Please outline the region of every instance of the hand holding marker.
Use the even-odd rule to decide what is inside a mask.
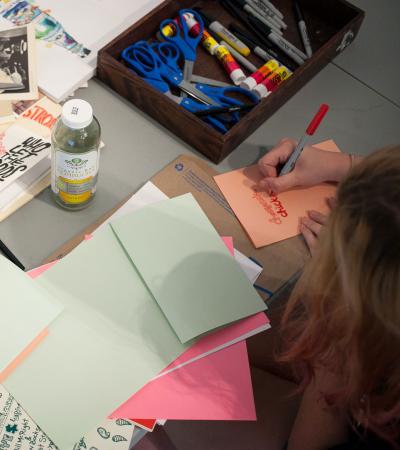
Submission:
[[[322,104],[319,110],[313,119],[310,123],[305,133],[289,158],[281,170],[278,176],[282,176],[287,174],[293,170],[296,163],[309,139],[309,137],[313,135],[319,126],[329,109],[329,106],[325,104]]]

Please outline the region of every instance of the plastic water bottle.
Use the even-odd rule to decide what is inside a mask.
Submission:
[[[64,104],[61,115],[53,129],[51,139],[52,143],[51,166],[51,187],[55,201],[61,206],[70,210],[79,210],[85,208],[93,201],[96,191],[99,166],[99,153],[101,130],[99,123],[93,115],[93,109],[88,102],[78,99],[73,99]]]

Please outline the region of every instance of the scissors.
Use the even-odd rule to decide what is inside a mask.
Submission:
[[[252,93],[246,90],[233,86],[225,88],[208,86],[204,84],[199,83],[193,86],[189,83],[183,82],[185,86],[189,84],[187,93],[196,99],[178,97],[171,92],[170,85],[177,87],[182,88],[182,74],[177,64],[179,56],[179,51],[173,43],[150,44],[145,41],[140,41],[135,44],[127,48],[123,51],[121,56],[126,63],[147,82],[155,88],[186,109],[191,112],[206,111],[211,107],[220,106],[243,105],[243,103],[233,98],[229,97],[228,93],[239,93],[251,99],[254,104],[260,100]],[[222,114],[215,117],[211,116],[203,116],[203,120],[222,133],[226,133],[229,130],[225,124],[230,124],[238,121],[240,117],[238,113],[231,114]],[[201,101],[198,97],[202,97]]]
[[[157,89],[165,93],[171,90],[166,88],[165,83],[173,86],[177,88],[201,102],[209,105],[218,106],[218,102],[196,88],[196,86],[184,80],[182,72],[179,67],[178,62],[180,55],[179,49],[175,44],[167,42],[150,44],[145,41],[140,41],[123,50],[121,55],[123,60],[141,76],[148,81],[151,80],[150,84]]]
[[[181,28],[176,23],[173,19],[167,19],[161,22],[160,27],[160,32],[163,39],[168,42],[173,43],[178,47],[184,58],[185,62],[184,61],[183,79],[188,82],[190,82],[192,77],[194,65],[196,58],[196,51],[202,37],[204,30],[204,23],[202,18],[196,11],[189,9],[183,9],[179,11],[179,20]],[[192,14],[201,27],[198,35],[194,37],[189,34],[189,29],[185,18],[185,14]],[[165,27],[170,27],[175,30],[175,34],[171,36],[166,35],[163,31]]]
[[[199,83],[196,84],[196,88],[217,102],[219,105],[228,107],[231,106],[242,106],[245,104],[236,98],[234,97],[245,97],[251,101],[251,105],[255,105],[259,103],[259,98],[252,92],[246,89],[241,88],[236,86],[222,87],[216,87],[204,84]],[[236,122],[240,120],[240,114],[237,112],[233,113],[229,113],[227,116],[231,118],[230,122]],[[227,115],[221,114],[217,116],[220,118]]]

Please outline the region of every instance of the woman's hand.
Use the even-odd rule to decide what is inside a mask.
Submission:
[[[314,210],[312,210],[307,212],[307,216],[301,218],[299,228],[302,234],[312,256],[313,256],[315,252],[318,245],[318,240],[320,233],[322,229],[325,225],[329,216],[329,213],[326,215]],[[336,203],[336,199],[333,197],[327,199],[327,203],[330,210],[332,210]]]
[[[339,181],[346,174],[350,167],[350,158],[345,154],[326,151],[310,146],[306,146],[298,160],[293,171],[280,177],[278,176],[279,166],[283,165],[288,159],[294,150],[297,144],[293,139],[285,138],[275,147],[271,150],[259,160],[258,165],[264,177],[258,186],[262,189],[270,193],[279,193],[297,187],[306,187],[318,184],[327,181]]]

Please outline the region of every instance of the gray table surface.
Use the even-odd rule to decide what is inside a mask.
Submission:
[[[379,2],[372,0],[354,0],[359,6],[367,11],[367,18],[358,38],[346,51],[320,73],[218,166],[218,170],[225,171],[252,163],[262,155],[264,147],[271,147],[283,136],[299,137],[320,103],[328,103],[331,107],[329,114],[315,137],[314,142],[333,138],[343,151],[366,154],[381,146],[400,143],[400,120],[399,91],[397,84],[400,62],[395,56],[400,34],[393,17],[399,17],[399,2],[395,0],[386,0]],[[0,237],[21,260],[28,269],[38,265],[57,248],[97,219],[128,195],[134,192],[154,174],[182,153],[201,155],[119,96],[96,80],[91,80],[88,88],[79,90],[76,95],[91,102],[102,127],[102,138],[106,145],[101,158],[99,186],[97,197],[92,205],[84,211],[71,213],[60,209],[53,203],[48,189],[0,224]],[[375,55],[376,64],[369,64],[368,55]],[[385,44],[390,41],[394,47]],[[383,66],[384,71],[376,69]]]

